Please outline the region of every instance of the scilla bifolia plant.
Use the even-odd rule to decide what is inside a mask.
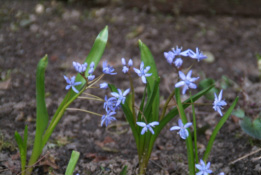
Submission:
[[[187,152],[189,167],[189,174],[194,175],[196,172],[195,167],[200,171],[196,174],[207,174],[212,172],[210,169],[210,161],[207,165],[205,163],[211,150],[213,143],[218,132],[231,113],[237,102],[237,97],[236,99],[217,125],[214,130],[208,144],[204,155],[199,164],[197,149],[197,143],[196,120],[194,106],[199,98],[204,95],[214,87],[213,85],[201,91],[182,102],[181,99],[180,87],[182,87],[182,94],[185,94],[187,90],[197,88],[196,82],[200,77],[192,77],[192,70],[186,71],[182,71],[181,69],[183,61],[180,57],[189,57],[198,61],[206,58],[197,47],[196,52],[189,49],[184,51],[180,48],[177,47],[169,52],[165,52],[164,55],[168,63],[174,67],[179,75],[179,79],[173,88],[173,91],[171,92],[162,108],[160,106],[159,90],[160,80],[154,59],[148,47],[139,40],[139,44],[141,55],[141,61],[140,68],[133,68],[134,72],[140,77],[145,86],[143,96],[138,107],[135,98],[135,89],[133,85],[133,76],[131,73],[132,63],[127,65],[125,59],[122,59],[123,69],[123,73],[128,74],[130,85],[130,92],[127,97],[120,95],[117,96],[118,100],[124,98],[124,101],[118,101],[117,103],[121,102],[121,107],[132,130],[136,143],[139,159],[139,175],[145,175],[149,159],[156,139],[163,128],[176,116],[181,116],[178,122],[179,126],[174,126],[169,129],[172,130],[177,130],[181,138],[185,140],[187,147]],[[222,89],[218,97],[215,93],[215,100],[212,107],[222,116],[223,115],[221,110],[227,103],[222,98]],[[193,123],[188,123],[184,110],[192,104],[193,116]],[[187,128],[193,125],[194,131],[194,144],[189,130]],[[114,85],[109,85],[113,92],[112,95],[118,91]],[[170,104],[171,100],[175,103]],[[187,72],[186,76],[184,72]]]
[[[83,94],[85,90],[93,87],[104,75],[103,74],[96,78],[93,74],[94,70],[98,64],[105,49],[107,43],[108,37],[108,29],[106,26],[98,35],[90,52],[85,61],[82,65],[78,63],[72,63],[78,73],[76,77],[69,78],[65,76],[64,77],[67,83],[66,89],[69,90],[67,94],[64,98],[51,120],[50,122],[45,102],[45,70],[47,66],[48,60],[47,56],[43,57],[39,62],[37,67],[36,84],[36,99],[37,103],[36,116],[36,129],[34,142],[33,146],[33,150],[28,165],[27,162],[27,126],[25,127],[23,140],[17,131],[15,134],[15,138],[17,142],[20,153],[21,161],[21,175],[30,175],[32,172],[34,166],[37,161],[42,153],[43,149],[61,118],[68,107],[79,95]],[[91,99],[90,94],[89,99]]]
[[[44,99],[44,71],[47,64],[47,57],[43,58],[38,65],[37,74],[37,110],[36,133],[33,151],[28,166],[26,170],[27,132],[27,126],[25,129],[24,139],[16,132],[16,139],[18,143],[21,156],[22,173],[31,174],[33,166],[41,154],[43,149],[57,124],[66,110],[73,110],[87,112],[101,117],[101,126],[108,126],[112,121],[116,120],[115,115],[118,109],[122,109],[133,133],[137,148],[139,159],[139,175],[145,175],[147,166],[154,144],[160,132],[175,116],[179,115],[181,119],[178,122],[179,126],[173,126],[170,130],[177,130],[180,137],[186,141],[189,166],[189,173],[194,175],[196,171],[195,166],[201,174],[207,173],[211,173],[210,167],[210,163],[205,164],[212,147],[213,143],[218,132],[231,113],[237,102],[237,97],[236,99],[217,125],[213,132],[202,160],[198,164],[196,121],[194,106],[195,102],[213,88],[213,85],[201,91],[182,102],[180,96],[180,87],[182,87],[182,94],[185,94],[187,90],[197,88],[196,82],[200,77],[192,77],[192,70],[186,71],[181,71],[183,61],[180,57],[189,57],[198,61],[206,58],[197,48],[195,52],[189,49],[184,51],[178,47],[169,52],[164,53],[168,63],[175,67],[179,75],[179,79],[162,107],[160,107],[159,88],[160,80],[154,59],[148,47],[139,40],[139,44],[141,55],[141,63],[139,68],[133,68],[133,63],[131,59],[127,63],[124,57],[122,60],[123,68],[122,72],[126,74],[129,78],[130,88],[123,91],[110,84],[104,83],[100,83],[100,88],[104,89],[109,86],[112,91],[110,97],[105,96],[104,101],[102,98],[83,92],[87,89],[92,87],[106,74],[115,75],[114,68],[107,64],[107,62],[103,62],[103,74],[96,78],[92,73],[99,62],[105,48],[108,36],[107,26],[98,36],[90,53],[86,59],[84,64],[73,62],[73,65],[79,74],[75,77],[71,77],[63,76],[67,83],[66,89],[70,91],[65,97],[48,126],[49,120]],[[82,109],[67,108],[77,97],[87,99],[102,101],[106,114],[102,115]],[[143,96],[139,103],[135,98],[135,90],[133,82],[133,70],[145,85]],[[213,109],[223,115],[221,109],[227,104],[222,98],[222,90],[219,96],[215,95],[215,100],[213,104]],[[191,105],[193,112],[193,123],[188,123],[184,110]],[[193,124],[194,132],[194,144],[189,130],[187,129]],[[84,94],[88,96],[78,96]]]

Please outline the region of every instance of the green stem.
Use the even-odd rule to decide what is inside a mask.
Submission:
[[[189,167],[189,175],[195,175],[195,165],[193,149],[193,145],[192,140],[191,133],[188,129],[189,135],[186,139],[187,152]],[[177,92],[176,95],[177,107],[178,111],[183,123],[187,123],[187,119],[185,113],[182,102],[181,103],[180,93],[180,89],[178,88],[176,88]]]
[[[191,94],[190,92],[191,101],[193,116],[193,121],[194,135],[194,145],[195,159],[195,163],[198,163],[198,158],[197,143],[197,128],[196,121],[195,110],[194,105]]]
[[[134,90],[133,81],[131,76],[129,72],[128,71],[130,85],[132,94],[131,98],[132,96],[132,111],[133,115],[134,123],[136,123],[136,119],[135,108],[135,99],[134,92],[135,94]]]
[[[175,89],[174,89],[167,99],[167,100],[164,105],[162,115],[160,117],[159,121],[161,121],[165,114],[169,103],[172,98],[175,94]]]

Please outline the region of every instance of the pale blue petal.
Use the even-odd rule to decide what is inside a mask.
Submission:
[[[153,127],[153,126],[158,125],[159,125],[159,122],[155,121],[148,124]]]
[[[183,128],[184,125],[183,124],[182,120],[180,119],[179,118],[178,123],[179,127]]]
[[[71,85],[67,85],[65,89],[67,90],[71,88]]]
[[[142,129],[141,134],[142,136],[147,130],[146,126]]]
[[[192,123],[186,123],[184,126],[184,128],[188,128],[188,127],[192,126]]]
[[[150,132],[153,134],[154,134],[154,132],[152,128],[153,127],[149,127]]]
[[[176,89],[177,88],[178,88],[185,85],[185,82],[183,81],[181,81],[175,84]]]
[[[142,81],[145,85],[147,82],[146,81],[146,77],[144,76],[140,77],[142,78]]]
[[[197,87],[197,85],[193,83],[190,83],[189,86],[189,88],[194,89],[198,88]]]
[[[178,130],[182,129],[178,126],[174,126],[170,128],[170,131],[174,130]]]
[[[128,89],[124,91],[123,96],[126,96],[130,91],[130,89]]]
[[[185,74],[183,72],[179,71],[179,77],[183,80],[187,79],[186,78]]]
[[[136,124],[142,127],[145,127],[146,125],[146,123],[142,122],[136,122]]]
[[[75,93],[79,93],[79,92],[73,85],[72,88]]]

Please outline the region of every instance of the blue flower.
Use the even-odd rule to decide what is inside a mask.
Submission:
[[[111,92],[111,95],[115,97],[116,99],[117,97],[117,101],[116,106],[119,106],[121,103],[124,104],[126,99],[126,95],[130,92],[130,89],[125,90],[122,94],[122,92],[119,88],[118,90],[118,94],[117,92]]]
[[[182,92],[182,94],[185,94],[187,89],[189,88],[194,89],[198,88],[197,87],[197,85],[193,83],[195,81],[199,79],[199,77],[191,78],[192,70],[190,70],[187,75],[186,77],[185,74],[183,72],[179,71],[179,77],[180,77],[182,81],[179,82],[175,84],[176,89],[177,88],[183,86],[184,86]]]
[[[133,63],[132,59],[129,59],[128,64],[128,68],[126,64],[125,58],[122,58],[123,70],[122,68],[123,73],[127,73],[128,72],[130,67],[132,67]]]
[[[108,64],[107,66],[107,61],[104,61],[103,64],[103,73],[105,74],[114,75],[118,73],[112,71],[114,71],[114,68]]]
[[[174,47],[172,50],[175,56],[177,56],[181,54],[182,53],[181,50],[182,52],[182,47],[178,48],[178,47],[177,45],[175,50]]]
[[[90,65],[90,68],[88,72],[89,76],[88,74],[88,80],[91,81],[95,78],[95,75],[93,75],[94,69],[94,67]]]
[[[96,63],[92,62],[91,61],[90,68],[94,68],[95,64]]]
[[[144,62],[141,62],[140,67],[140,69],[133,68],[135,69],[134,70],[138,75],[139,76],[142,78],[142,81],[145,85],[147,82],[146,81],[146,77],[148,77],[152,75],[152,73],[146,73],[150,70],[150,66],[147,66],[144,70]]]
[[[103,89],[107,89],[108,88],[108,84],[105,82],[104,82],[100,84],[100,88]]]
[[[118,98],[112,97],[111,96],[108,100],[107,96],[105,96],[103,108],[105,109],[107,113],[111,111],[115,112],[115,110],[120,106],[116,106],[118,100],[116,99]]]
[[[180,58],[177,58],[174,62],[175,66],[178,68],[180,68],[182,66],[183,62],[184,61]]]
[[[80,85],[82,82],[75,82],[75,76],[71,77],[71,79],[70,79],[64,75],[64,79],[65,79],[68,85],[67,85],[65,89],[67,90],[71,88],[72,88],[72,89],[75,93],[79,93],[79,92],[74,86]]]
[[[199,172],[195,174],[197,175],[207,175],[213,172],[212,171],[212,170],[209,169],[211,164],[209,161],[206,166],[205,162],[201,159],[200,162],[200,164],[197,164],[195,165],[196,167],[199,171]]]
[[[219,113],[221,117],[222,116],[223,116],[221,109],[223,109],[223,106],[225,106],[228,104],[224,101],[226,100],[222,100],[222,96],[223,90],[221,90],[218,97],[217,97],[216,93],[214,93],[215,99],[213,105],[213,109]]]
[[[111,122],[116,120],[116,118],[111,115],[115,115],[117,113],[115,112],[108,112],[107,114],[102,116],[101,121],[101,125],[102,127],[105,122],[106,128]]]
[[[179,119],[178,121],[178,125],[180,126],[174,126],[170,128],[170,131],[175,130],[179,130],[178,134],[179,134],[182,139],[186,139],[189,135],[189,133],[186,128],[190,127],[192,124],[193,123],[186,123],[184,126],[181,119]]]
[[[174,60],[175,54],[171,51],[167,52],[164,52],[164,55],[168,63],[171,64],[173,63],[173,58]]]
[[[77,62],[73,62],[73,65],[76,71],[80,73],[86,72],[85,71],[87,67],[87,63],[81,64]]]
[[[184,51],[179,54],[180,56],[184,56],[187,57],[194,54],[194,52],[190,49],[188,49]]]
[[[135,123],[141,127],[143,127],[142,132],[141,130],[141,135],[142,135],[146,132],[147,132],[148,129],[153,135],[154,133],[154,132],[152,128],[157,125],[159,125],[159,122],[155,121],[153,122],[152,122],[148,124],[147,124],[143,122],[137,122]]]
[[[191,57],[193,59],[197,59],[199,61],[208,57],[204,55],[203,54],[198,48],[196,48],[196,52],[191,52],[189,53],[189,57]]]

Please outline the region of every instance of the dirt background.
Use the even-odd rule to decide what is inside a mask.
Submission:
[[[235,9],[233,14],[217,10],[213,14],[208,6],[204,6],[204,14],[199,11],[187,13],[181,7],[178,11],[159,9],[154,0],[150,3],[139,4],[115,1],[104,1],[87,4],[41,1],[1,1],[0,10],[0,121],[0,174],[19,174],[19,156],[14,139],[14,131],[22,133],[25,125],[29,126],[29,155],[32,147],[36,116],[35,97],[35,81],[36,67],[40,58],[48,53],[49,59],[46,75],[46,101],[49,115],[52,116],[66,93],[64,75],[75,75],[71,61],[82,62],[88,54],[97,35],[107,24],[109,28],[109,41],[102,60],[108,60],[116,69],[118,73],[117,78],[108,76],[105,81],[115,83],[117,87],[124,89],[128,88],[128,82],[126,78],[121,72],[122,66],[120,61],[121,57],[133,58],[135,68],[140,64],[140,56],[137,42],[140,38],[151,50],[155,58],[161,79],[161,95],[163,99],[167,97],[168,93],[173,87],[176,74],[172,67],[168,65],[164,58],[163,53],[178,45],[185,49],[198,47],[214,59],[210,62],[203,61],[199,63],[189,59],[184,59],[185,68],[195,63],[193,67],[193,75],[200,75],[202,81],[205,77],[216,79],[216,87],[221,88],[224,83],[222,76],[226,76],[232,81],[224,92],[224,97],[230,105],[237,95],[240,99],[237,106],[242,108],[249,117],[256,118],[261,110],[261,86],[257,63],[256,54],[261,54],[261,20],[256,2],[261,1],[253,1],[252,9],[246,8],[244,14]],[[75,172],[81,174],[118,174],[124,166],[128,165],[128,174],[136,174],[138,167],[138,160],[134,140],[121,112],[117,113],[117,129],[100,127],[100,118],[95,116],[77,112],[66,112],[52,136],[33,174],[64,174],[72,150],[78,150],[81,154]],[[241,129],[235,116],[231,116],[218,135],[209,158],[212,164],[211,169],[217,174],[222,171],[227,174],[238,175],[257,175],[261,173],[261,152],[242,157],[259,150],[261,143],[245,134]],[[176,116],[161,133],[155,144],[148,168],[148,175],[188,174],[187,167],[185,144],[177,134],[169,131],[170,127],[177,124]],[[198,141],[200,157],[203,155],[207,141],[215,125],[221,117],[208,106],[199,106],[196,110],[199,128],[203,128]],[[70,106],[103,113],[102,104],[91,101],[77,100]],[[135,85],[137,93],[136,99],[141,98],[143,86],[139,79],[135,80]],[[102,97],[110,91],[103,90],[98,92],[90,91]],[[95,72],[96,77],[101,73],[101,64]],[[200,102],[213,103],[202,98]],[[191,117],[191,110],[187,109],[187,114]],[[246,11],[257,12],[245,14]]]

